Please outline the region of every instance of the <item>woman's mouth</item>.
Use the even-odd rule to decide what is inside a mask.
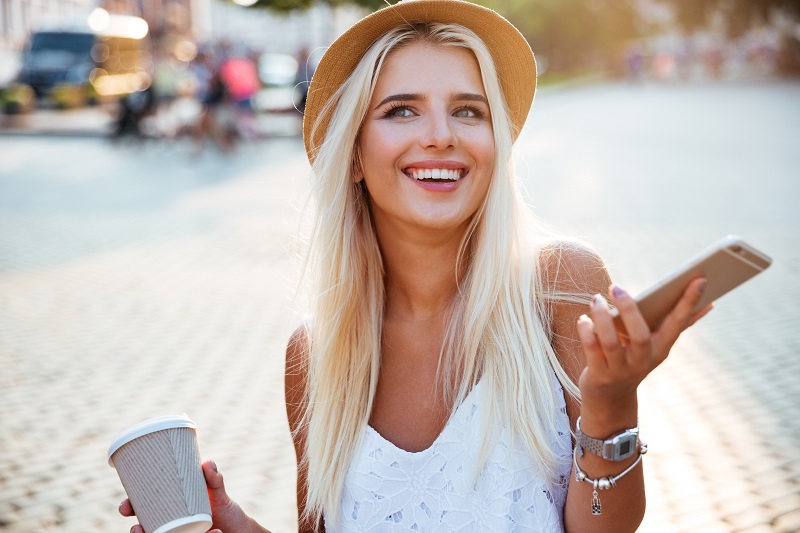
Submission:
[[[417,181],[444,182],[453,182],[459,180],[462,176],[464,169],[425,168],[409,168],[404,171],[406,175]]]

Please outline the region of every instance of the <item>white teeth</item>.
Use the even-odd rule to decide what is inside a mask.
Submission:
[[[447,180],[456,181],[461,177],[461,171],[448,169],[415,169],[408,172],[411,177],[416,180],[431,179]]]

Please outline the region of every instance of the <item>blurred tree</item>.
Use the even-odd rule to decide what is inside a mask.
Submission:
[[[537,55],[546,58],[549,70],[558,71],[572,71],[584,69],[614,69],[620,64],[629,41],[639,35],[639,19],[633,0],[482,0],[484,4],[498,11],[514,23],[526,37]]]
[[[638,35],[637,27],[638,19],[633,0],[472,0],[480,4],[493,8],[513,22],[527,38],[540,58],[546,58],[550,70],[561,71],[572,71],[590,68],[608,68],[619,64],[629,40]],[[374,10],[386,5],[386,0],[257,0],[250,8],[265,8],[285,13],[300,9],[306,9],[318,2],[334,6],[349,4],[359,5]],[[392,3],[398,0],[388,0]]]
[[[678,24],[689,32],[708,26],[714,13],[718,13],[723,17],[729,37],[738,37],[755,25],[767,22],[771,11],[776,9],[796,18],[800,18],[800,0],[664,0],[667,4],[672,5],[675,10]]]
[[[386,5],[384,0],[258,0],[249,7],[254,8],[266,8],[278,13],[288,13],[297,10],[302,10],[307,9],[316,3],[321,3],[333,6],[348,4],[352,4],[362,6],[374,10]],[[229,3],[236,3],[235,0],[228,0]]]

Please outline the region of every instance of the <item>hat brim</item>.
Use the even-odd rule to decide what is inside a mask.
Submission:
[[[326,103],[351,74],[367,49],[382,35],[394,27],[407,23],[434,22],[459,24],[475,32],[487,46],[495,63],[501,87],[513,128],[512,139],[516,139],[526,120],[534,97],[536,85],[536,66],[534,56],[528,43],[519,31],[507,20],[493,10],[462,0],[405,0],[381,9],[360,20],[333,42],[325,53],[315,71],[308,92],[303,123],[303,134],[306,151],[311,162],[324,141],[331,117],[331,113],[318,117]],[[315,131],[314,126],[319,119],[319,123]]]

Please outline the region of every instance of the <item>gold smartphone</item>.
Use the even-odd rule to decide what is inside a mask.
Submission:
[[[705,249],[636,297],[637,304],[651,331],[656,330],[678,301],[686,287],[693,279],[704,277],[708,280],[708,284],[694,311],[699,311],[715,300],[769,267],[772,262],[771,258],[737,236],[729,235]],[[616,309],[612,309],[612,314],[618,328],[624,331],[624,327]]]

